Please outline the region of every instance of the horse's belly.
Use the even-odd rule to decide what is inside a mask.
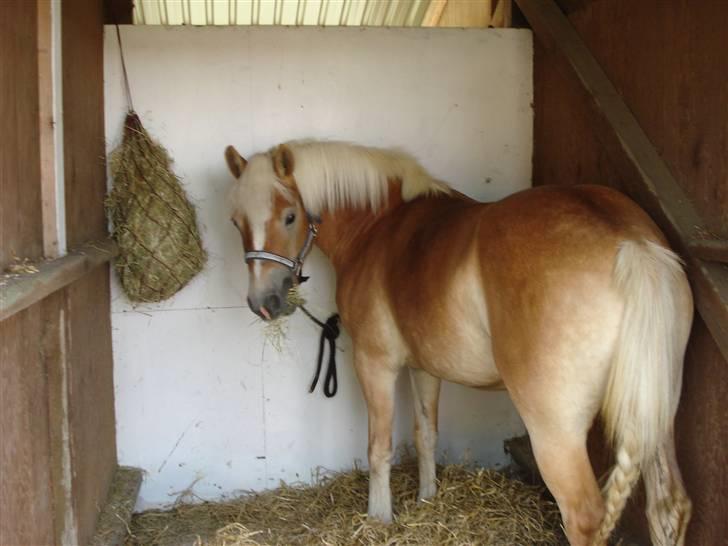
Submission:
[[[457,267],[443,271],[440,278],[431,277],[420,282],[437,282],[443,289],[436,297],[417,298],[415,294],[404,293],[406,302],[417,301],[415,305],[400,305],[400,318],[405,318],[402,331],[412,356],[411,366],[419,367],[436,376],[449,381],[473,387],[492,388],[501,387],[502,383],[493,354],[486,300],[480,276],[477,255],[473,253]]]
[[[413,366],[422,368],[429,373],[442,379],[472,387],[491,388],[502,388],[502,382],[494,361],[491,339],[486,330],[477,321],[469,322],[464,321],[459,325],[454,325],[445,331],[428,336],[426,341],[413,348]]]

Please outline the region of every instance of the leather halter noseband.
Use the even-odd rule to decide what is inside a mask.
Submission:
[[[318,229],[315,218],[307,213],[308,223],[308,229],[306,239],[303,246],[297,256],[293,259],[289,258],[264,250],[253,250],[245,252],[244,258],[247,263],[254,260],[270,261],[284,266],[291,270],[296,277],[301,282],[306,279],[301,275],[304,260],[318,234]]]

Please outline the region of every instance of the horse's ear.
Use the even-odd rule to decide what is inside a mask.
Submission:
[[[235,178],[240,178],[247,164],[247,162],[237,151],[231,144],[225,148],[225,156],[229,169]]]
[[[279,179],[283,181],[291,178],[294,170],[294,159],[292,151],[285,144],[281,144],[274,150],[272,159],[274,170]]]

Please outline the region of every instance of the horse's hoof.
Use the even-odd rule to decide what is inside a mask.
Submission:
[[[374,521],[385,524],[391,524],[393,520],[391,513],[390,514],[374,513],[368,513],[368,520]]]

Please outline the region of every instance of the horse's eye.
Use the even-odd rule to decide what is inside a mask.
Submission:
[[[286,216],[285,220],[285,224],[286,226],[290,226],[295,220],[296,217],[294,213],[290,213]]]
[[[231,221],[236,228],[239,228],[237,221],[233,218],[231,218]]]

